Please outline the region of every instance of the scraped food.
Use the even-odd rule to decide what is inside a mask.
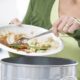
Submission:
[[[9,32],[10,33],[8,33],[4,35],[0,35],[0,43],[4,44],[9,47],[14,49],[23,51],[27,53],[32,53],[45,52],[50,49],[52,48],[55,49],[58,47],[58,44],[54,41],[52,37],[48,37],[45,41],[43,40],[33,39],[29,41],[26,43],[18,43],[18,40],[22,37],[26,36],[27,37],[26,35],[21,33],[19,34],[17,34]]]

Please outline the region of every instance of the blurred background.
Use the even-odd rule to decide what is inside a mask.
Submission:
[[[11,20],[14,18],[17,18],[22,21],[22,19],[23,19],[25,14],[26,14],[29,2],[29,0],[0,0],[0,25],[8,24],[10,21]]]

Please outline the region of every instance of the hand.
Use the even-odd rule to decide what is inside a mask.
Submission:
[[[18,26],[22,25],[21,24],[21,23],[17,18],[13,18],[15,19],[11,20],[9,24],[14,24]]]
[[[63,16],[59,18],[53,25],[52,29],[55,35],[58,36],[59,34],[60,31],[62,34],[62,32],[65,33],[72,33],[76,30],[80,29],[80,24],[78,20],[72,17]]]

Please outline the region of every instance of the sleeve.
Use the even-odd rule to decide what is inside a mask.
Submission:
[[[68,35],[69,35],[75,39],[78,43],[78,44],[80,48],[80,29],[78,30],[77,30],[72,34],[68,33]]]
[[[55,0],[30,0],[29,6],[26,14],[22,23],[27,24],[29,24],[41,27],[48,29],[50,29],[52,25],[50,21],[50,16],[52,8],[53,5]]]
[[[29,5],[28,10],[24,18],[22,23],[26,24],[30,24],[30,21],[31,17],[30,16],[32,15],[33,7],[32,8],[33,4],[33,0],[30,0],[30,1]]]

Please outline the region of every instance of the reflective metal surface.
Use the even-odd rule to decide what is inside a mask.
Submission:
[[[1,69],[2,71],[1,76],[1,80],[77,80],[76,77],[76,62],[67,60],[63,59],[62,58],[60,62],[60,59],[58,59],[54,58],[53,60],[48,58],[43,58],[45,57],[41,58],[41,57],[36,58],[30,57],[32,58],[28,57],[27,56],[27,60],[24,56],[23,58],[13,58],[3,59],[2,62]],[[64,62],[62,61],[64,60]],[[46,61],[48,62],[45,62]]]

